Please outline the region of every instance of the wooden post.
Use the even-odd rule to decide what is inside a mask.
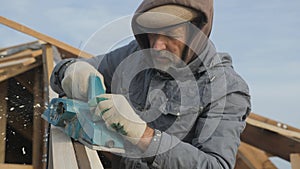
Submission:
[[[49,85],[50,79],[51,74],[54,66],[52,65],[54,65],[53,60],[53,52],[52,45],[48,44],[44,44],[43,46],[42,44],[43,52],[43,62],[44,72],[44,76],[45,74],[48,78],[46,82],[47,84],[45,85]]]
[[[6,124],[7,116],[6,118],[7,108],[7,103],[6,99],[7,95],[7,81],[3,81],[5,82],[1,82],[0,85],[1,92],[0,93],[0,163],[4,163],[5,161],[5,156],[6,138]]]
[[[44,101],[45,105],[48,105],[49,103],[50,91],[49,93],[50,87],[50,79],[53,68],[54,67],[53,53],[52,45],[48,44],[43,44],[42,46],[43,54],[42,58],[43,62],[43,72],[44,78],[43,76],[44,88]],[[48,156],[50,155],[51,151],[49,152],[48,142],[49,140],[49,127],[50,129],[49,123],[43,120],[43,135],[44,139],[43,140],[43,144],[44,144],[42,152],[43,156],[42,162],[43,162],[42,167],[43,169],[47,168],[47,165],[49,157]],[[53,164],[50,164],[50,168],[51,166]]]
[[[42,152],[43,148],[42,145],[43,136],[42,121],[41,114],[43,113],[44,107],[43,94],[44,90],[43,85],[44,87],[43,81],[40,79],[43,79],[43,72],[42,67],[36,68],[36,69],[34,73],[33,92],[34,103],[33,112],[33,143],[32,141],[33,147],[32,145],[33,149],[32,163],[35,169],[39,169],[42,168]]]
[[[290,158],[292,169],[300,169],[300,154],[292,154],[291,153]]]

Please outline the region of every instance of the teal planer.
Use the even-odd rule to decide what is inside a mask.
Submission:
[[[72,99],[62,98],[53,98],[48,107],[44,112],[42,116],[44,119],[53,125],[58,127],[64,131],[67,135],[78,141],[92,149],[112,152],[123,153],[124,151],[124,143],[122,137],[118,134],[114,132],[107,129],[105,124],[103,120],[99,120],[95,122],[92,119],[92,115],[95,108],[91,106],[86,102],[81,101]],[[88,95],[89,103],[97,103],[93,105],[96,106],[99,101],[96,97],[101,94],[105,93],[102,83],[99,77],[95,75],[91,75],[89,78],[89,84]]]

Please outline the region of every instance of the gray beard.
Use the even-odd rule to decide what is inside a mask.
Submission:
[[[152,49],[150,52],[151,56],[152,56],[152,60],[155,68],[162,71],[167,72],[168,69],[173,68],[177,68],[183,66],[181,65],[185,65],[183,61],[178,57],[172,53],[166,50],[158,51]],[[168,62],[166,64],[165,62],[163,63],[158,60],[154,59],[157,57],[160,57],[168,60]]]

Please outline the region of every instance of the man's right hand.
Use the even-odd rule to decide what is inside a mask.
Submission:
[[[104,82],[104,78],[103,77],[93,66],[86,62],[81,61],[77,61],[69,66],[66,70],[64,74],[64,77],[61,82],[62,86],[62,88],[67,96],[67,97],[84,101],[88,101],[88,95],[89,79],[90,75],[94,75],[99,76],[102,82]],[[104,88],[105,90],[105,86],[103,86]]]

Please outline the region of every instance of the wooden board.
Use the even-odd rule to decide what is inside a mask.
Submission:
[[[14,164],[0,164],[0,169],[33,169],[35,168],[31,165],[28,165]]]
[[[72,142],[70,138],[58,128],[54,126],[51,126],[50,135],[51,140],[50,141],[51,149],[48,151],[51,151],[51,157],[53,157],[49,159],[49,165],[50,165],[55,169],[78,169],[78,166]]]
[[[270,161],[268,155],[263,151],[247,144],[242,142],[239,148],[238,155],[244,162],[249,168],[254,169],[277,169],[275,165]]]
[[[74,149],[75,151],[76,157],[78,164],[78,165],[80,169],[82,168],[87,169],[91,169],[91,166],[85,149],[85,146],[81,144],[80,143],[75,141],[76,142],[73,142]]]
[[[35,50],[27,49],[25,50],[12,55],[4,57],[5,58],[0,58],[0,63],[5,63],[11,61],[16,61],[20,59],[29,58],[34,58],[38,56],[42,55],[42,50]]]
[[[291,163],[292,169],[300,169],[300,154],[292,154],[290,155],[291,161]]]
[[[25,67],[23,64],[16,66],[0,69],[0,82],[1,82],[15,76],[25,72],[41,65],[42,63],[41,59],[39,59],[34,63],[29,65],[25,65]]]
[[[275,132],[282,135],[290,137],[294,137],[295,138],[300,139],[300,132],[298,132],[295,128],[294,130],[290,130],[291,127],[288,127],[286,124],[285,128],[279,127],[269,123],[258,120],[251,118],[246,119],[247,123],[260,128]]]
[[[259,115],[254,113],[250,113],[249,117],[248,118],[262,122],[266,124],[268,124],[279,127],[279,128],[288,129],[290,131],[292,131],[300,133],[300,129],[293,127],[289,125],[285,124],[282,122],[273,120]]]
[[[90,164],[92,169],[104,169],[104,168],[101,162],[96,150],[93,150],[85,146],[85,148]]]
[[[4,163],[5,161],[5,156],[6,138],[6,126],[7,120],[6,116],[7,110],[7,102],[5,98],[7,97],[7,82],[5,81],[6,82],[1,82],[0,85],[1,92],[0,93],[0,163]]]
[[[52,71],[54,67],[54,65],[52,45],[48,44],[45,44],[42,46],[43,50],[43,60],[44,70],[44,74],[47,78],[45,82],[47,83],[45,84],[50,84],[50,79]]]
[[[11,49],[16,48],[18,48],[25,45],[31,45],[36,43],[39,41],[35,41],[31,42],[23,43],[17,45],[6,47],[0,49],[0,53],[1,52]]]
[[[44,102],[43,98],[44,92],[44,85],[45,85],[41,79],[43,78],[42,67],[39,67],[35,69],[33,76],[34,76],[33,89],[33,136],[32,141],[33,139],[32,145],[33,143],[32,165],[36,168],[42,168],[42,163],[43,143],[43,128],[41,114],[43,113],[44,109]]]
[[[246,143],[258,148],[266,152],[284,159],[288,161],[290,160],[290,154],[293,153],[300,153],[300,142],[299,140],[290,138],[279,134],[275,132],[264,129],[250,124],[247,124],[247,125],[244,131],[241,135],[241,140]]]
[[[67,44],[57,40],[44,34],[38,32],[32,29],[18,23],[1,16],[0,17],[0,23],[18,31],[19,31],[28,35],[30,35],[38,39],[49,43],[73,54],[76,56],[78,56],[87,58],[94,57],[90,54],[85,52],[71,46]]]
[[[239,158],[239,155],[237,155],[236,162],[234,169],[251,169],[243,160],[240,156]]]

